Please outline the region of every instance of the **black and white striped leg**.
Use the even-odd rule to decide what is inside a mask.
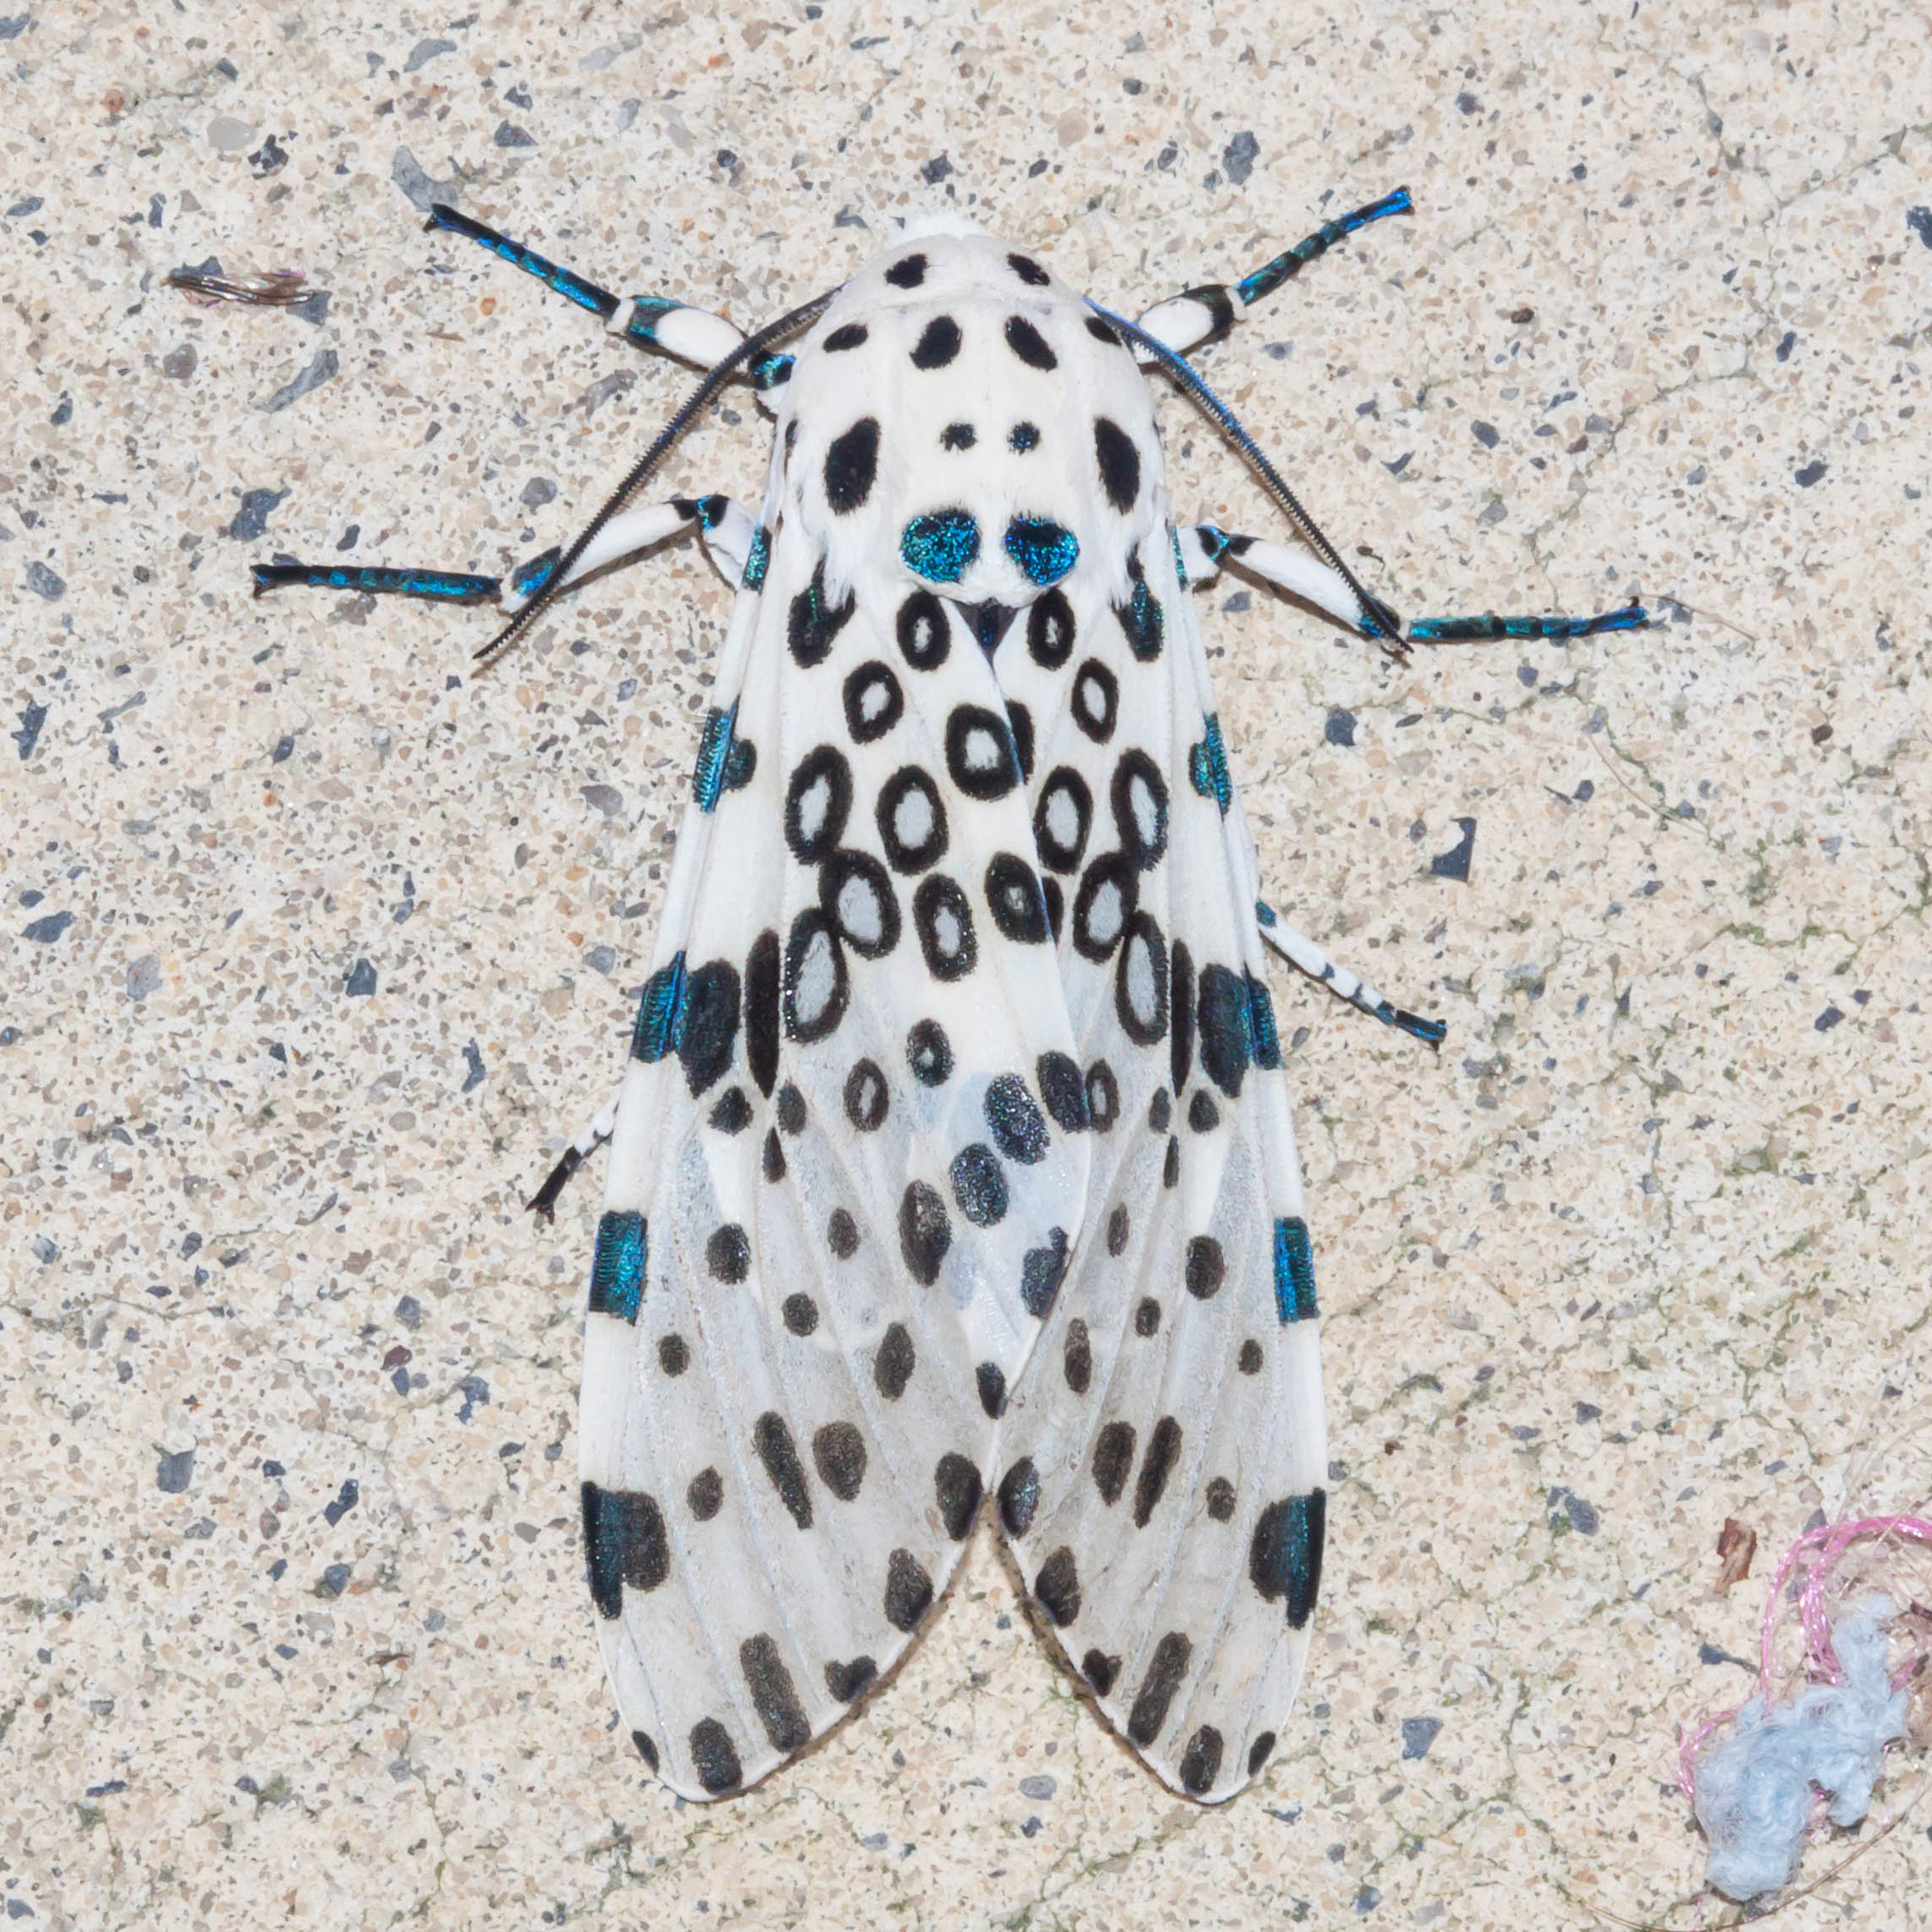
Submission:
[[[695,527],[713,563],[733,588],[742,583],[758,535],[756,521],[743,506],[725,496],[716,494],[638,507],[610,518],[572,569],[565,589]],[[408,594],[449,603],[493,603],[506,613],[518,610],[547,583],[562,553],[556,546],[516,566],[506,577],[408,567],[364,567],[278,562],[252,566],[256,592],[292,585],[359,592]]]
[[[1348,235],[1386,216],[1412,211],[1408,190],[1402,188],[1327,224],[1234,285],[1209,285],[1194,288],[1157,304],[1139,318],[1139,326],[1179,354],[1218,341],[1253,307]],[[1143,363],[1153,359],[1138,348],[1137,356]]]
[[[621,1088],[585,1128],[576,1135],[526,1207],[547,1223],[554,1222],[555,1205],[577,1169],[598,1147],[608,1141],[615,1129]]]
[[[1541,639],[1562,640],[1644,627],[1649,623],[1645,609],[1636,602],[1616,610],[1582,618],[1556,615],[1503,617],[1491,613],[1469,617],[1425,618],[1407,622],[1393,639],[1364,605],[1352,585],[1336,571],[1301,547],[1225,533],[1214,525],[1203,525],[1176,531],[1183,569],[1190,585],[1208,582],[1224,563],[1305,600],[1402,658],[1410,643]]]
[[[427,229],[453,232],[472,240],[601,320],[607,333],[641,346],[656,349],[708,371],[744,341],[743,332],[724,317],[656,294],[623,298],[454,208],[433,204]],[[791,357],[770,354],[755,361],[747,375],[761,397],[789,378]]]
[[[1351,969],[1331,959],[1316,943],[1286,924],[1267,903],[1257,901],[1256,913],[1262,941],[1285,960],[1365,1013],[1436,1048],[1446,1036],[1446,1024],[1441,1021],[1425,1019],[1396,1007]]]

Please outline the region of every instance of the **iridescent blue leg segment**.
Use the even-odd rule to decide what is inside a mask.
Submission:
[[[442,602],[471,604],[498,602],[503,596],[506,580],[497,576],[421,568],[329,566],[275,563],[252,565],[255,592],[291,586],[326,589],[362,593],[403,593]],[[522,602],[546,580],[561,553],[555,547],[515,567],[508,579],[515,601]]]
[[[1312,941],[1284,924],[1268,904],[1257,901],[1256,913],[1263,942],[1292,965],[1364,1012],[1430,1046],[1439,1047],[1446,1035],[1446,1024],[1441,1021],[1425,1019],[1397,1008],[1348,968],[1334,961]]]
[[[1582,619],[1558,616],[1499,616],[1493,613],[1466,617],[1427,618],[1412,621],[1407,629],[1408,642],[1439,642],[1518,640],[1563,640],[1648,627],[1649,620],[1645,608],[1635,602],[1617,610]]]

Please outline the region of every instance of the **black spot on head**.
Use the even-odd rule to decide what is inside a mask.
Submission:
[[[1158,1301],[1152,1297],[1143,1297],[1135,1308],[1134,1326],[1136,1334],[1144,1340],[1158,1335],[1161,1321],[1161,1309]],[[1116,1209],[1116,1213],[1124,1213],[1124,1209]]]
[[[1245,978],[1222,966],[1209,964],[1201,971],[1198,1003],[1202,1069],[1230,1099],[1239,1097],[1251,1049],[1251,1010]]]
[[[754,941],[747,958],[744,997],[744,1024],[748,1067],[762,1095],[770,1097],[774,1082],[778,1057],[781,973],[779,938],[775,931],[766,930]]]
[[[1119,708],[1119,685],[1113,672],[1096,658],[1085,659],[1074,679],[1071,708],[1076,724],[1093,742],[1105,744],[1110,741],[1115,728]]]
[[[1088,316],[1085,321],[1085,326],[1091,337],[1104,343],[1114,346],[1122,346],[1121,338],[1108,323],[1096,316]]]
[[[931,591],[920,590],[909,594],[899,608],[896,620],[896,633],[901,652],[908,665],[915,670],[931,671],[945,663],[950,648],[950,627],[941,601]]]
[[[1111,1211],[1107,1224],[1106,1244],[1109,1257],[1117,1257],[1124,1252],[1130,1237],[1131,1222],[1129,1212],[1124,1204],[1117,1204]],[[1157,1304],[1157,1324],[1158,1328],[1158,1307]]]
[[[950,1175],[956,1200],[968,1220],[979,1227],[991,1227],[1003,1220],[1009,1205],[1009,1192],[1003,1170],[991,1150],[983,1143],[974,1142],[961,1149],[950,1164]]]
[[[1048,1556],[1035,1578],[1034,1594],[1057,1627],[1065,1628],[1078,1614],[1081,1603],[1081,1590],[1075,1559],[1072,1548],[1062,1545]]]
[[[1131,511],[1139,494],[1141,465],[1140,452],[1131,436],[1108,417],[1097,417],[1094,422],[1094,444],[1098,472],[1106,495],[1115,510],[1124,515]]]
[[[1173,1416],[1160,1418],[1150,1436],[1137,1484],[1133,1518],[1137,1527],[1144,1527],[1158,1506],[1181,1448],[1182,1433],[1179,1424]]]
[[[1052,1049],[1038,1058],[1035,1075],[1049,1116],[1065,1133],[1082,1131],[1091,1124],[1087,1096],[1078,1065],[1065,1055]]]
[[[929,1088],[943,1085],[953,1071],[953,1057],[949,1041],[942,1027],[933,1020],[922,1020],[914,1024],[908,1034],[907,1054],[908,1067],[919,1083]]]
[[[828,858],[841,843],[849,814],[853,792],[850,766],[844,755],[831,744],[821,744],[800,760],[788,785],[783,824],[788,846],[801,864],[815,865]]]
[[[1211,1236],[1198,1236],[1190,1241],[1186,1254],[1184,1278],[1189,1292],[1199,1300],[1210,1299],[1218,1291],[1225,1278],[1225,1261],[1221,1243]]]
[[[1152,759],[1139,749],[1129,749],[1118,759],[1110,787],[1110,801],[1121,849],[1137,868],[1146,870],[1157,864],[1165,854],[1168,837],[1169,799],[1166,785]]]
[[[975,1380],[982,1408],[990,1418],[996,1420],[1004,1413],[1007,1392],[1005,1374],[996,1363],[986,1361],[979,1364],[975,1371]]]
[[[1105,1059],[1098,1059],[1087,1071],[1086,1085],[1090,1117],[1095,1130],[1103,1134],[1110,1131],[1119,1119],[1120,1102],[1118,1084],[1110,1067]]]
[[[963,451],[974,446],[977,440],[976,432],[973,425],[963,423],[955,423],[947,425],[941,435],[941,447],[950,451]]]
[[[1150,1131],[1158,1134],[1165,1134],[1170,1127],[1172,1116],[1172,1102],[1166,1088],[1156,1089],[1150,1102],[1147,1120]]]
[[[774,1411],[767,1411],[758,1417],[754,1427],[754,1446],[768,1477],[789,1513],[801,1530],[810,1528],[813,1516],[811,1500],[791,1434],[783,1418]]]
[[[1276,1740],[1275,1734],[1270,1730],[1257,1734],[1250,1749],[1247,1767],[1250,1778],[1257,1775],[1274,1750]]]
[[[915,1180],[906,1187],[899,1210],[899,1228],[902,1255],[909,1273],[921,1285],[929,1287],[935,1282],[951,1242],[950,1220],[939,1194],[926,1183]]]
[[[1194,1041],[1193,976],[1191,955],[1185,942],[1177,939],[1171,951],[1171,991],[1170,1077],[1174,1095],[1184,1092],[1191,1074]]]
[[[770,1128],[763,1146],[761,1167],[764,1177],[770,1183],[774,1184],[783,1179],[787,1171],[787,1164],[776,1127]]]
[[[1122,1658],[1118,1656],[1109,1656],[1095,1648],[1091,1648],[1083,1656],[1080,1667],[1083,1675],[1100,1697],[1104,1698],[1109,1693],[1118,1678]]]
[[[825,1424],[813,1434],[812,1444],[814,1465],[824,1486],[841,1501],[850,1502],[859,1494],[867,1465],[867,1452],[863,1435],[853,1424],[842,1421]]]
[[[942,1524],[951,1541],[962,1541],[971,1529],[982,1496],[982,1481],[976,1465],[963,1456],[949,1452],[940,1457],[935,1473],[935,1494]]]
[[[968,975],[976,963],[976,939],[969,901],[958,883],[944,874],[933,873],[923,880],[914,896],[913,918],[927,968],[937,979],[951,982]]]
[[[649,1591],[662,1584],[670,1571],[670,1548],[662,1513],[655,1498],[641,1492],[608,1491],[588,1480],[579,1487],[589,1581],[595,1607],[607,1621],[622,1614],[625,1587]]]
[[[778,1124],[788,1135],[795,1136],[803,1131],[807,1118],[807,1108],[803,1095],[795,1085],[788,1081],[777,1096],[776,1112]]]
[[[1040,1500],[1040,1477],[1031,1457],[1023,1457],[1008,1470],[998,1488],[998,1503],[1003,1527],[1011,1538],[1022,1538],[1030,1526]]]
[[[785,1326],[793,1336],[806,1337],[815,1332],[820,1319],[817,1304],[810,1294],[800,1291],[788,1296],[782,1305],[781,1313]]]
[[[1143,1749],[1151,1744],[1164,1724],[1173,1697],[1186,1672],[1191,1654],[1191,1642],[1182,1634],[1170,1632],[1159,1641],[1129,1716],[1127,1729],[1131,1740]]]
[[[1090,1332],[1084,1320],[1076,1317],[1070,1322],[1063,1347],[1063,1374],[1067,1387],[1075,1395],[1085,1395],[1090,1385],[1092,1366]]]
[[[1180,1777],[1184,1788],[1192,1795],[1201,1796],[1210,1790],[1220,1770],[1224,1750],[1222,1734],[1212,1726],[1203,1725],[1194,1732],[1188,1741],[1180,1766]]]
[[[750,1104],[741,1088],[734,1085],[722,1095],[711,1110],[708,1123],[713,1130],[728,1135],[736,1135],[751,1123],[752,1115]]]
[[[687,1502],[691,1514],[697,1521],[706,1522],[715,1517],[722,1507],[723,1493],[722,1479],[716,1468],[707,1467],[692,1478],[687,1489]]]
[[[1037,1319],[1045,1319],[1066,1273],[1070,1257],[1064,1230],[1057,1226],[1050,1229],[1046,1244],[1027,1250],[1023,1258],[1021,1287],[1022,1305]]]
[[[956,786],[968,796],[983,802],[1003,797],[1022,781],[1008,718],[980,706],[964,704],[955,707],[946,721],[945,739],[947,767]]]
[[[877,1672],[874,1658],[862,1656],[848,1662],[829,1661],[824,1666],[824,1677],[829,1692],[838,1702],[848,1705],[855,1701],[876,1677]]]
[[[842,1097],[845,1114],[852,1125],[862,1132],[874,1132],[886,1120],[889,1109],[889,1094],[884,1077],[876,1063],[869,1058],[862,1058],[854,1065],[845,1081]]]
[[[908,1551],[899,1547],[890,1554],[883,1608],[887,1620],[893,1627],[908,1635],[917,1626],[932,1605],[934,1591],[930,1576]]]
[[[759,1719],[774,1748],[787,1754],[797,1750],[809,1740],[811,1730],[798,1699],[792,1679],[772,1637],[762,1634],[744,1640],[740,1646],[741,1667]]]
[[[908,764],[892,774],[881,787],[874,816],[888,862],[898,872],[915,874],[928,869],[943,857],[948,845],[948,822],[941,789],[924,768]]]
[[[871,743],[887,735],[900,721],[904,712],[904,696],[896,676],[886,664],[874,660],[858,667],[846,677],[842,692],[844,712],[849,731],[857,743]]]
[[[855,594],[849,590],[842,604],[835,608],[827,607],[823,558],[807,588],[793,596],[788,608],[788,648],[800,668],[813,668],[827,657],[835,640],[857,608]]]
[[[1038,877],[1027,861],[1010,853],[997,853],[988,864],[984,881],[986,895],[995,926],[1007,939],[1017,943],[1037,944],[1045,942],[1049,931],[1045,906]]]
[[[1000,1152],[1008,1158],[1024,1165],[1036,1164],[1044,1158],[1050,1141],[1044,1120],[1021,1077],[1008,1074],[996,1076],[989,1085],[983,1103],[984,1116]]]
[[[1106,1504],[1110,1507],[1118,1502],[1131,1472],[1138,1434],[1131,1424],[1122,1421],[1114,1421],[1104,1425],[1096,1434],[1091,1457],[1091,1470],[1096,1489]]]
[[[639,1755],[655,1774],[658,1770],[659,1758],[657,1745],[647,1733],[634,1729],[631,1733],[632,1742]]]
[[[671,1333],[661,1337],[657,1347],[660,1369],[668,1376],[675,1377],[683,1374],[689,1366],[691,1358],[689,1346],[681,1335]]]
[[[826,1235],[827,1244],[834,1256],[842,1260],[850,1259],[859,1245],[859,1234],[855,1219],[847,1209],[841,1207],[832,1210],[828,1219]]]
[[[927,265],[926,257],[922,253],[913,253],[900,258],[885,271],[885,279],[893,286],[904,289],[919,287],[924,280]]]
[[[848,352],[864,344],[870,337],[866,325],[854,323],[840,326],[824,338],[822,347],[827,352],[836,353]]]
[[[1031,258],[1019,253],[1009,253],[1007,258],[1008,264],[1022,281],[1031,286],[1047,286],[1050,281],[1050,275],[1042,267]]]
[[[694,1724],[690,1735],[690,1751],[701,1787],[711,1795],[722,1795],[738,1790],[742,1774],[738,1754],[724,1726],[717,1719],[706,1718]]]
[[[1041,440],[1041,432],[1035,424],[1024,421],[1015,425],[1008,432],[1008,447],[1015,453],[1025,454],[1037,447]]]
[[[707,1265],[713,1277],[727,1285],[743,1282],[749,1271],[750,1248],[744,1228],[737,1224],[727,1224],[717,1227],[708,1239],[706,1250]]]
[[[903,1324],[894,1322],[886,1329],[874,1357],[874,1376],[875,1386],[886,1400],[895,1401],[903,1394],[915,1367],[915,1351],[909,1334]]]
[[[824,481],[827,503],[835,514],[847,514],[865,504],[875,481],[880,441],[880,427],[875,418],[866,417],[860,419],[829,444],[824,463]]]
[[[928,322],[911,354],[913,365],[923,371],[932,371],[948,365],[958,357],[961,344],[961,333],[957,324],[950,316],[939,315]]]
[[[1250,1338],[1243,1341],[1238,1354],[1238,1368],[1241,1374],[1251,1375],[1258,1374],[1263,1365],[1263,1352],[1259,1341]]]
[[[1216,1476],[1207,1485],[1206,1499],[1208,1513],[1215,1522],[1225,1522],[1231,1519],[1236,1507],[1236,1493],[1232,1483],[1225,1477]]]
[[[1008,318],[1005,325],[1005,337],[1012,352],[1026,365],[1038,370],[1050,371],[1058,367],[1058,358],[1054,351],[1033,324],[1024,317],[1016,315]]]

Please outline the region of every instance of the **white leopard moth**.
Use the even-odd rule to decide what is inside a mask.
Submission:
[[[1409,206],[1402,191],[1325,226],[1236,285],[1191,290],[1127,323],[1083,298],[1031,257],[951,216],[917,222],[843,284],[756,334],[659,297],[619,298],[450,208],[432,215],[601,317],[612,333],[708,367],[705,381],[578,540],[498,579],[445,571],[258,565],[257,588],[294,583],[495,603],[515,614],[491,654],[570,584],[693,528],[737,591],[622,1085],[532,1203],[543,1213],[597,1142],[611,1148],[586,1310],[579,1451],[591,1599],[621,1718],[648,1766],[692,1800],[739,1792],[835,1725],[907,1652],[988,1505],[1053,1639],[1107,1719],[1170,1787],[1208,1803],[1236,1794],[1266,1764],[1302,1674],[1323,1567],[1327,1468],[1311,1246],[1266,965],[1270,947],[1375,1016],[1433,1042],[1442,1026],[1399,1010],[1271,912],[1231,778],[1190,592],[1232,563],[1399,653],[1416,640],[1576,636],[1644,623],[1637,606],[1598,617],[1403,621],[1359,585],[1250,439],[1183,360],[1348,232]],[[1159,367],[1225,426],[1304,539],[1294,547],[1174,522],[1144,367]],[[715,493],[632,503],[687,425],[732,377],[748,377],[776,422],[763,497],[754,513]]]

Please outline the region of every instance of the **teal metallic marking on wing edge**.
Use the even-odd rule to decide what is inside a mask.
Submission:
[[[634,1211],[608,1211],[602,1215],[597,1228],[589,1300],[589,1312],[607,1314],[634,1324],[637,1319],[647,1262],[648,1247],[647,1226],[641,1214]]]
[[[711,812],[726,782],[727,767],[733,746],[733,737],[738,706],[736,701],[728,711],[713,707],[707,714],[693,773],[693,793],[700,810]]]
[[[650,1064],[658,1061],[677,1045],[686,997],[686,954],[680,949],[670,963],[652,974],[643,988],[631,1045],[631,1057]]]
[[[1274,1222],[1274,1288],[1279,1318],[1283,1324],[1316,1318],[1318,1314],[1309,1232],[1306,1222],[1299,1217],[1281,1217]]]

